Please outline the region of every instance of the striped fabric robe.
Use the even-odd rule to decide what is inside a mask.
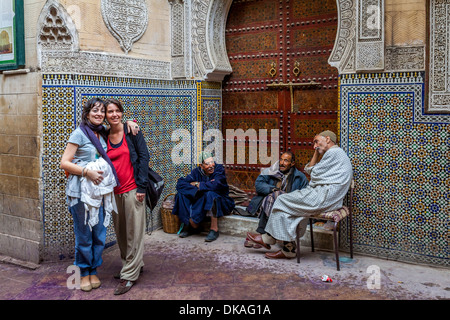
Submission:
[[[301,223],[302,232],[305,232],[309,217],[316,215],[322,212],[336,210],[343,206],[343,199],[348,191],[350,186],[353,174],[351,162],[346,153],[339,146],[334,146],[325,153],[320,161],[310,168],[308,163],[304,170],[310,175],[311,179],[308,186],[303,189],[280,195],[276,200],[272,209],[265,231],[278,240],[287,241],[294,241],[296,236],[296,229],[298,224]]]

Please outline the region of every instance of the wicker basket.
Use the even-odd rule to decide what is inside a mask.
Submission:
[[[174,200],[167,200],[169,196],[175,195],[177,193],[171,193],[164,198],[162,205],[160,209],[162,223],[164,232],[173,234],[178,232],[180,227],[181,223],[177,215],[173,215],[172,212],[174,205]]]

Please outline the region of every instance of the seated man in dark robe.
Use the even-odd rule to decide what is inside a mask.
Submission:
[[[219,237],[218,222],[218,218],[230,213],[234,207],[235,204],[233,199],[229,197],[229,187],[227,182],[223,165],[215,163],[213,158],[210,154],[203,152],[200,156],[201,164],[190,173],[187,177],[183,177],[178,180],[176,188],[177,192],[172,213],[177,215],[184,226],[179,236],[183,238],[199,232],[199,225],[208,215],[211,219],[211,224],[210,231],[204,241],[210,242],[215,240]]]

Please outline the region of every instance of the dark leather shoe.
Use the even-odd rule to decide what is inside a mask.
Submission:
[[[200,233],[200,228],[195,228],[190,225],[185,225],[182,231],[179,235],[180,238],[185,238],[192,235],[199,233]]]
[[[261,235],[259,234],[253,234],[249,232],[247,234],[247,238],[251,241],[262,246],[267,249],[269,249],[272,247],[268,244],[264,243],[264,242]]]
[[[247,238],[246,238],[244,242],[244,247],[248,248],[252,248],[253,246],[252,242]]]
[[[246,238],[244,242],[244,247],[249,248],[259,249],[263,247],[259,244],[253,242],[248,238]]]
[[[280,251],[273,252],[269,252],[265,253],[265,257],[269,259],[292,259],[292,257],[289,257],[285,256],[281,249]]]
[[[132,281],[121,279],[114,292],[114,295],[120,295],[125,293],[129,291],[134,284],[136,282]]]
[[[216,240],[219,236],[219,231],[210,230],[210,232],[209,233],[205,239],[206,242],[211,242]]]

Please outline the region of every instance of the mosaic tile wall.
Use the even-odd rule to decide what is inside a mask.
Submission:
[[[95,96],[103,98],[114,97],[123,103],[125,111],[124,118],[136,118],[141,127],[150,151],[150,166],[165,178],[165,187],[162,198],[175,191],[176,180],[181,176],[188,174],[192,168],[191,164],[174,164],[171,160],[171,151],[177,142],[171,142],[171,134],[176,129],[184,128],[192,132],[194,128],[193,123],[205,117],[203,128],[220,128],[221,102],[220,90],[213,84],[206,84],[206,88],[213,88],[206,100],[197,99],[201,83],[194,81],[169,81],[77,75],[47,75],[43,76],[42,96],[43,142],[42,172],[44,207],[44,259],[71,257],[74,244],[72,220],[65,202],[65,193],[66,177],[59,167],[60,159],[70,134],[78,125],[81,117],[81,106],[89,99]],[[160,202],[151,215],[148,211],[148,228],[149,232],[161,225],[159,213]],[[108,228],[107,241],[108,246],[116,242],[112,225]],[[191,136],[191,153],[193,158],[196,145],[196,135]],[[210,104],[209,99],[215,102]]]
[[[354,251],[394,259],[422,263],[448,266],[450,259],[449,248],[450,192],[450,115],[424,114],[424,74],[420,72],[413,73],[393,73],[340,75],[340,133],[341,145],[348,153],[353,164],[356,183],[354,206]],[[343,246],[348,248],[348,243],[342,243]],[[341,240],[348,241],[345,236]],[[344,234],[348,231],[345,226]]]
[[[218,129],[221,133],[222,123],[222,90],[220,82],[203,82],[201,89],[202,123],[202,145],[204,149],[215,141],[205,141],[205,132],[210,129]],[[222,141],[220,141],[220,145],[222,145]]]

